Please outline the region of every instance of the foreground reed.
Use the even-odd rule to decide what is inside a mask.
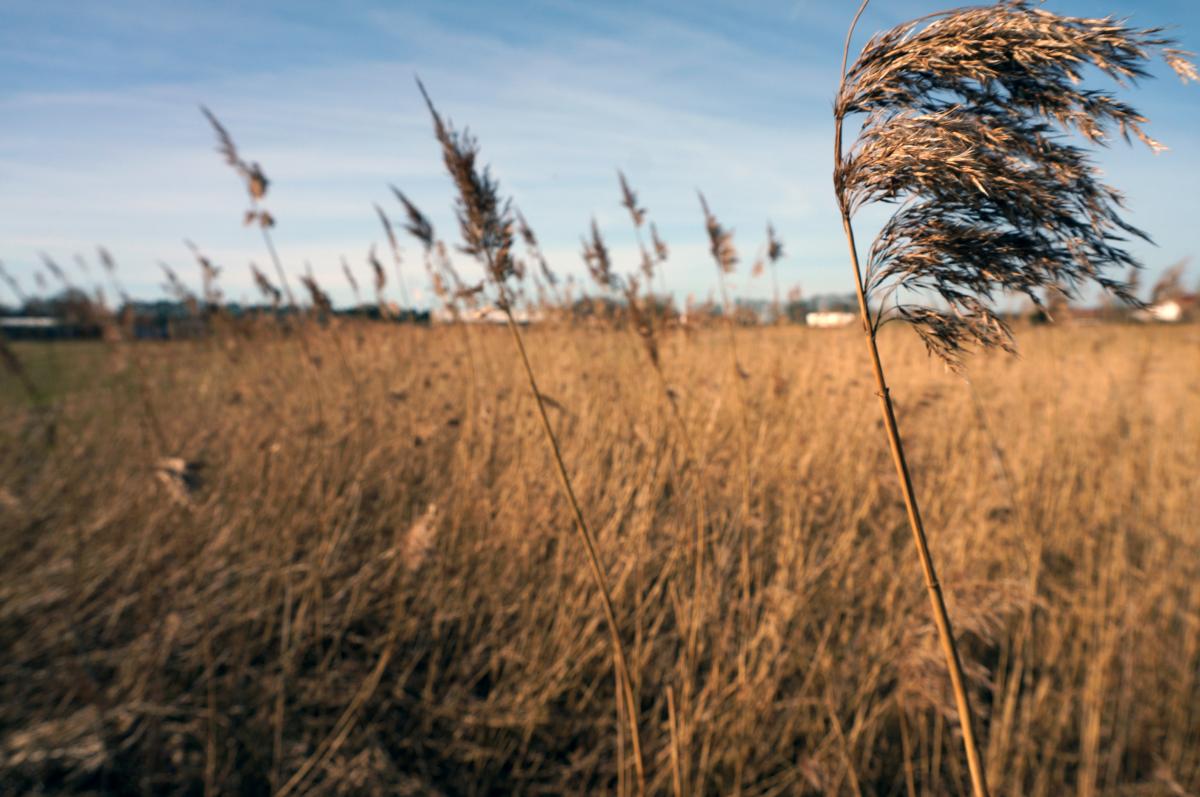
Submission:
[[[1092,64],[1119,83],[1146,75],[1144,66],[1155,51],[1185,80],[1197,78],[1195,69],[1158,29],[1134,29],[1111,19],[1065,18],[1017,1],[940,13],[906,23],[872,38],[847,70],[850,40],[869,0],[863,1],[847,33],[835,112],[834,183],[850,255],[858,304],[887,437],[952,685],[974,794],[986,797],[988,790],[960,654],[929,548],[877,342],[878,329],[889,320],[905,321],[917,331],[931,352],[956,369],[970,345],[1011,349],[1011,333],[990,304],[997,291],[1017,291],[1040,303],[1038,289],[1095,282],[1123,300],[1137,301],[1111,271],[1138,264],[1119,244],[1119,234],[1147,237],[1119,217],[1120,194],[1099,182],[1085,152],[1055,137],[1055,127],[1103,144],[1111,126],[1155,149],[1161,147],[1142,130],[1146,119],[1109,92],[1081,89],[1081,65]],[[881,201],[901,204],[875,240],[863,269],[855,242],[852,216],[861,205]],[[866,114],[856,144],[843,156],[843,124],[854,114]],[[931,296],[943,302],[941,308],[922,304]]]

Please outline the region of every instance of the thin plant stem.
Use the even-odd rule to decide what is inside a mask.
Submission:
[[[509,302],[506,297],[501,303],[507,324],[520,357],[530,390],[534,398],[547,442],[552,452],[563,492],[572,511],[575,524],[585,551],[590,571],[601,598],[604,614],[610,633],[620,689],[619,693],[625,703],[640,796],[645,794],[645,771],[637,720],[636,704],[623,643],[621,639],[609,588],[597,551],[593,534],[586,522],[576,496],[527,353],[521,332],[512,314]]]
[[[842,218],[855,276],[856,294],[890,450],[904,498],[907,516],[920,562],[941,646],[947,662],[975,797],[987,797],[988,791],[982,761],[973,729],[973,716],[965,683],[965,677],[942,590],[929,549],[916,495],[912,482],[889,390],[877,346],[876,335],[872,328],[864,291],[851,221],[844,210]]]
[[[960,656],[955,640],[943,593],[929,549],[896,418],[877,344],[877,327],[873,324],[866,296],[866,288],[858,256],[849,208],[839,192],[839,203],[843,227],[853,271],[855,292],[865,339],[870,357],[882,415],[891,454],[904,499],[907,516],[923,574],[939,639],[948,668],[975,797],[989,797],[986,775],[973,727],[973,717]],[[839,112],[835,117],[834,163],[839,170],[843,161],[843,115]],[[844,86],[849,49],[854,30],[869,1],[863,0],[846,35],[842,64],[842,81]]]
[[[266,226],[260,226],[262,236],[288,301],[289,308],[296,309],[296,304],[294,296],[271,236],[268,231]]]
[[[319,426],[324,427],[324,415],[323,404],[320,394],[320,380],[316,372],[316,361],[310,345],[307,326],[303,318],[298,318],[297,321],[300,343],[307,366],[307,370],[313,382],[313,388],[312,393],[316,407]],[[294,312],[298,309],[294,296],[272,238],[266,226],[261,226],[260,230],[264,241],[287,298],[289,308]]]

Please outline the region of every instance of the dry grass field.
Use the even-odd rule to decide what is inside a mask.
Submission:
[[[632,794],[636,789],[627,720],[619,716],[608,632],[512,342],[503,328],[336,323],[295,336],[267,327],[178,343],[24,345],[15,350],[51,398],[35,409],[10,379],[0,390],[0,792],[172,794]],[[953,702],[884,438],[859,330],[739,329],[743,381],[730,368],[725,328],[666,333],[659,342],[666,381],[679,406],[680,425],[639,342],[629,331],[539,324],[524,333],[584,514],[594,530],[629,660],[650,794],[969,794]],[[1189,795],[1200,791],[1200,328],[1112,326],[1018,329],[1022,357],[977,355],[966,378],[950,373],[909,333],[880,336],[900,423],[965,659],[992,793],[1006,795]]]

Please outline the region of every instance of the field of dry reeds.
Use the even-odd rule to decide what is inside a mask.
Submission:
[[[261,234],[270,269],[249,265],[264,306],[227,305],[215,263],[189,242],[203,281],[198,294],[164,264],[171,303],[133,303],[107,250],[98,251],[115,310],[96,286],[81,291],[48,254],[35,278],[64,291],[32,302],[4,268],[0,278],[23,305],[13,330],[95,338],[0,344],[0,791],[6,793],[267,794],[966,795],[1194,795],[1200,792],[1200,340],[1197,325],[1139,326],[1112,304],[1078,318],[1110,324],[1024,325],[998,306],[1003,297],[1025,296],[1047,320],[1091,285],[1135,306],[1138,261],[1122,242],[1151,236],[1122,219],[1122,199],[1069,136],[1099,147],[1116,133],[1161,150],[1139,113],[1108,91],[1081,88],[1083,63],[1125,86],[1158,57],[1186,83],[1197,69],[1162,29],[1057,15],[1020,1],[932,14],[876,35],[849,61],[863,2],[848,31],[834,113],[833,176],[861,326],[830,330],[785,325],[776,281],[771,325],[732,302],[727,275],[747,266],[704,194],[697,196],[722,304],[677,313],[662,280],[669,251],[623,173],[616,175],[641,262],[622,275],[595,220],[581,252],[596,293],[582,299],[551,270],[532,230],[480,156],[480,142],[441,113],[417,80],[453,188],[458,240],[446,237],[398,187],[399,221],[376,205],[403,306],[385,300],[389,273],[372,245],[373,304],[343,259],[356,307],[340,313],[310,267],[291,276],[276,247],[266,174],[207,108],[219,155],[249,195],[241,220]],[[433,325],[408,302],[399,239],[414,238],[441,316]],[[855,241],[856,211],[880,202],[894,211],[865,249]],[[750,275],[774,272],[784,248],[770,224]],[[1178,264],[1161,277],[1152,297],[1190,306]],[[461,254],[484,279],[463,279]]]
[[[272,323],[186,343],[13,345],[31,380],[53,395],[34,406],[10,379],[0,394],[0,787],[6,793],[634,794],[638,781],[604,619],[512,341],[500,327],[391,325],[339,320],[297,336]],[[856,329],[828,331],[785,327],[664,333],[657,341],[666,391],[634,334],[555,323],[523,331],[582,511],[591,524],[628,661],[650,794],[969,794],[954,707]],[[1197,327],[1113,326],[1020,329],[1022,356],[978,355],[967,379],[948,372],[910,334],[881,335],[912,470],[960,641],[993,794],[1182,795],[1200,792],[1200,369]],[[733,342],[745,377],[723,367]]]

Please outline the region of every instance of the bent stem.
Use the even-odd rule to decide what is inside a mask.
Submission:
[[[620,636],[609,588],[597,553],[594,537],[584,518],[567,471],[556,436],[552,427],[524,345],[523,338],[512,314],[509,300],[506,295],[501,302],[506,321],[519,354],[528,383],[536,404],[543,429],[554,458],[562,490],[572,510],[576,528],[583,544],[591,573],[601,598],[604,613],[612,641],[617,679],[620,685],[618,700],[623,700],[626,708],[625,714],[629,727],[639,794],[645,795],[645,774],[637,718],[637,710],[625,650]]]
[[[985,773],[973,729],[973,717],[961,662],[941,587],[929,549],[914,488],[911,479],[893,406],[876,342],[876,330],[872,324],[865,295],[852,226],[848,213],[843,209],[842,219],[855,275],[855,288],[865,336],[871,359],[882,414],[891,453],[903,494],[909,523],[921,565],[936,627],[949,672],[975,797],[988,797]]]
[[[841,187],[841,175],[843,167],[843,113],[837,112],[835,119],[834,164],[839,206],[854,275],[854,287],[864,334],[870,355],[882,415],[892,457],[903,494],[908,519],[924,578],[938,635],[949,673],[975,797],[988,797],[986,777],[973,727],[973,717],[961,662],[942,590],[928,546],[897,423],[876,340],[878,328],[871,318],[851,220],[851,212]],[[842,81],[839,93],[844,86],[850,43],[857,24],[870,0],[863,0],[854,17],[846,36],[841,69]]]

